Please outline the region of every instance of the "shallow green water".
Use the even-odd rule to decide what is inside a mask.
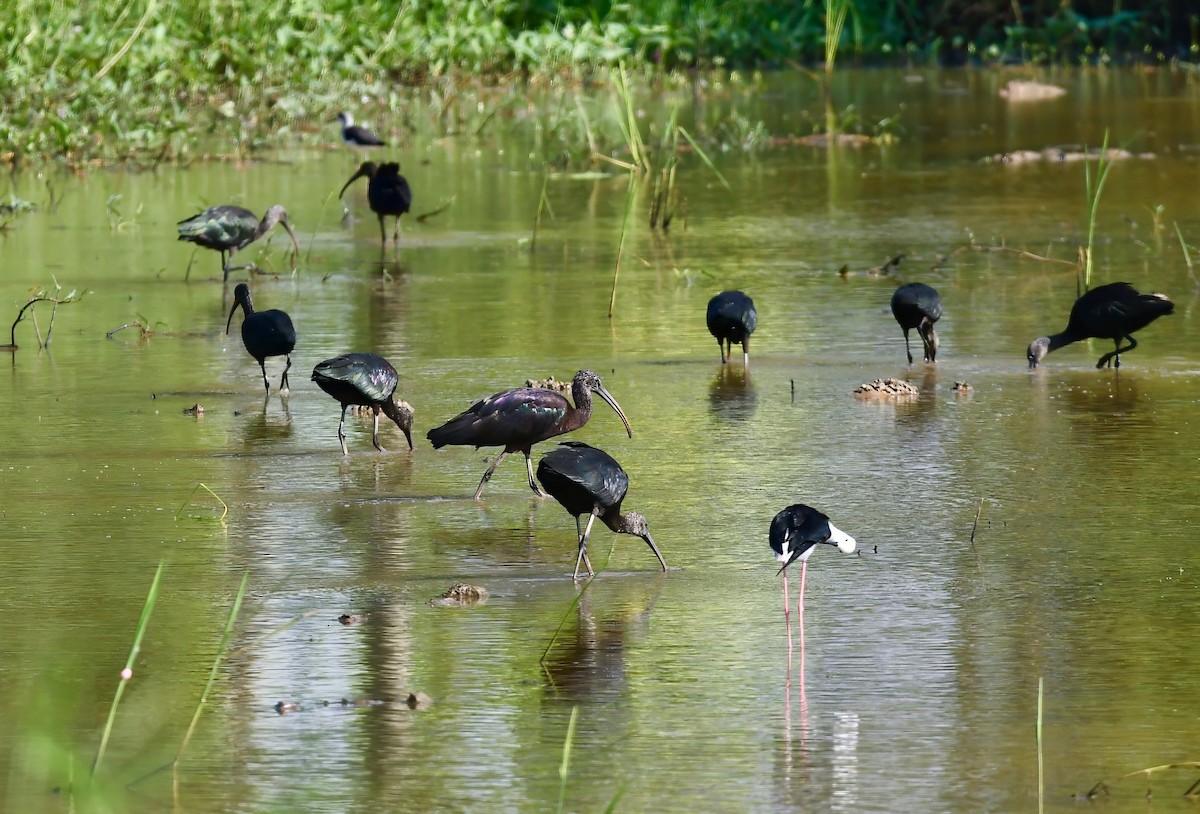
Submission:
[[[686,214],[666,237],[645,228],[646,191],[626,244],[613,320],[606,313],[627,181],[552,179],[552,210],[531,253],[527,240],[541,185],[518,119],[478,139],[420,137],[396,151],[424,212],[455,195],[452,208],[423,225],[406,221],[400,259],[381,274],[377,230],[361,188],[349,198],[358,220],[342,226],[334,195],[360,159],[338,149],[255,164],[49,178],[62,200],[0,233],[0,302],[10,314],[51,278],[89,293],[58,312],[51,352],[37,350],[30,323],[22,324],[0,388],[3,465],[0,673],[0,797],[5,811],[111,810],[186,811],[546,811],[558,807],[562,750],[572,709],[579,707],[564,810],[601,811],[620,793],[619,811],[1015,811],[1037,806],[1036,687],[1044,676],[1045,803],[1063,811],[1099,779],[1198,755],[1197,567],[1196,300],[1171,223],[1196,243],[1198,90],[1167,74],[1063,74],[1067,98],[1014,109],[994,95],[1002,78],[989,74],[876,72],[843,76],[837,98],[874,120],[899,113],[904,131],[898,145],[829,152],[796,146],[717,155],[731,192],[691,158],[680,175]],[[597,369],[632,421],[632,440],[603,404],[576,438],[607,448],[631,474],[627,507],[644,513],[672,571],[659,575],[644,543],[600,530],[591,550],[602,573],[575,604],[573,521],[556,503],[531,497],[519,458],[503,463],[480,504],[468,499],[494,450],[431,449],[423,434],[489,392],[585,367]],[[1115,166],[1100,211],[1097,278],[1171,294],[1177,312],[1145,329],[1119,372],[1092,368],[1107,342],[1070,345],[1027,372],[1024,346],[1063,327],[1076,289],[1071,268],[969,251],[937,263],[971,237],[1073,261],[1084,223],[1082,164],[986,165],[978,159],[999,151],[1099,142],[1107,125],[1115,142],[1157,155]],[[251,278],[258,307],[287,309],[299,330],[290,398],[263,400],[257,365],[224,329],[230,301],[213,255],[177,242],[173,222],[216,202],[288,206],[305,252],[295,276]],[[306,379],[317,361],[352,349],[382,353],[401,371],[400,395],[416,407],[415,451],[389,423],[376,454],[367,421],[348,420],[349,458],[336,445],[337,405]],[[858,558],[819,552],[808,575],[803,672],[797,642],[791,669],[767,527],[774,512],[797,500],[821,507],[868,550]],[[905,365],[902,336],[886,307],[897,280],[854,273],[902,253],[900,279],[932,283],[945,301],[938,366]],[[711,126],[733,109],[780,135],[821,114],[807,78],[781,75],[756,91],[711,87],[699,115]],[[709,296],[731,286],[750,292],[760,311],[750,374],[722,367],[702,315]],[[156,564],[166,559],[162,592],[120,711],[95,795],[73,801],[66,787],[87,774]],[[235,642],[173,787],[169,769],[196,704],[238,584],[251,579]],[[862,381],[907,375],[923,392],[913,404],[860,403],[849,394]],[[487,586],[490,601],[464,610],[427,604],[458,580]],[[1154,810],[1182,810],[1187,772],[1155,781]],[[242,254],[284,272],[283,235]],[[11,178],[13,193],[41,204],[46,180],[27,173]],[[159,333],[103,335],[140,313]],[[218,510],[197,484],[208,484],[231,508],[225,523],[207,522]],[[1143,799],[1142,780],[1113,787],[1124,802]],[[435,704],[414,712],[400,702],[416,690]],[[117,193],[124,224],[109,221],[104,202]],[[340,625],[341,613],[368,614],[361,625]],[[1151,210],[1162,204],[1164,231],[1155,235]]]

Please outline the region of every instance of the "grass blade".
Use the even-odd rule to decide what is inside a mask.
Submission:
[[[631,173],[629,177],[627,199],[617,251],[608,314],[609,320],[613,318],[615,311],[615,301],[620,268],[626,236],[635,199],[635,176]]]
[[[715,166],[703,149],[699,146],[686,129],[681,126],[677,129],[685,138],[708,168],[715,174],[725,188],[732,191],[730,184]]]
[[[142,640],[156,602],[165,563],[161,559],[147,596],[137,627],[134,640],[125,667],[121,673],[121,679],[111,705],[109,714],[92,768],[92,775],[98,774],[114,723],[117,710],[125,688],[133,673],[133,666],[139,653]]]
[[[173,764],[178,765],[196,728],[200,717],[216,679],[220,665],[232,636],[237,617],[248,586],[249,572],[244,575],[230,611],[220,643],[206,683],[190,723]]]
[[[560,789],[557,810],[560,814],[564,809],[566,788],[569,771],[569,764],[579,708],[577,704],[572,709],[566,736],[564,741],[562,759],[559,769],[560,783]]]

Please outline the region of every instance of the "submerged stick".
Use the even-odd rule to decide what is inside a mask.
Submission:
[[[126,685],[133,675],[132,669],[138,655],[143,637],[156,602],[165,562],[160,560],[150,588],[137,626],[133,643],[125,666],[120,674],[120,682],[114,696],[98,750],[92,766],[92,775],[98,774],[115,720],[115,716]]]

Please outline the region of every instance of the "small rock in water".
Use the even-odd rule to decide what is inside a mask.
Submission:
[[[460,582],[453,585],[438,598],[430,600],[430,604],[434,606],[452,607],[485,603],[489,595],[488,591],[483,587],[470,585]]]
[[[571,392],[572,384],[572,380],[562,381],[558,381],[552,375],[546,379],[539,380],[529,379],[526,380],[526,387],[546,389],[565,394]]]
[[[197,403],[191,407],[183,409],[183,414],[190,416],[201,416],[205,413],[205,409],[201,404]]]
[[[1034,81],[1022,80],[1012,80],[999,90],[999,95],[1011,102],[1036,101],[1058,98],[1066,94],[1066,90],[1059,86]]]
[[[346,626],[363,623],[368,618],[368,614],[343,614],[338,617],[338,621],[342,624]]]
[[[284,715],[291,712],[295,712],[300,709],[299,705],[293,702],[278,701],[274,708],[279,715]]]
[[[866,399],[912,398],[919,395],[919,390],[912,384],[904,380],[888,378],[886,379],[877,379],[859,386],[852,394],[857,398]]]
[[[954,381],[953,389],[959,396],[970,395],[973,391],[973,387],[967,381]]]
[[[424,709],[430,707],[433,703],[432,698],[423,692],[418,691],[410,693],[405,702],[410,709]]]

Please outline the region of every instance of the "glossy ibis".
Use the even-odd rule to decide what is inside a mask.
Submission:
[[[942,317],[942,305],[938,292],[930,286],[922,283],[907,283],[896,289],[891,301],[891,310],[896,320],[904,332],[908,362],[912,364],[913,358],[909,344],[909,331],[914,328],[918,330],[924,347],[924,361],[935,362],[939,341],[933,326]]]
[[[732,344],[739,343],[743,346],[744,365],[748,367],[748,356],[749,338],[755,329],[757,322],[757,313],[752,299],[741,291],[732,290],[721,292],[709,301],[707,311],[707,325],[710,333],[717,339],[723,365],[732,352]]]
[[[378,215],[382,243],[386,248],[385,216],[392,216],[396,218],[393,240],[398,243],[400,228],[400,219],[403,214],[409,212],[412,200],[412,192],[406,179],[399,172],[399,163],[387,162],[379,165],[369,161],[363,163],[345,184],[339,194],[339,199],[352,182],[361,177],[368,178],[368,198],[370,209]]]
[[[1030,369],[1035,368],[1048,353],[1068,344],[1087,338],[1113,339],[1116,347],[1114,351],[1102,354],[1095,367],[1100,368],[1111,362],[1119,369],[1121,353],[1130,351],[1138,345],[1131,335],[1161,316],[1171,314],[1174,308],[1173,304],[1164,294],[1141,294],[1127,282],[1116,282],[1092,289],[1078,298],[1072,307],[1067,326],[1063,332],[1034,340],[1027,349],[1027,358]],[[1126,347],[1121,347],[1122,338],[1130,342]]]
[[[229,265],[237,251],[260,238],[278,223],[283,226],[291,238],[298,256],[300,251],[297,239],[284,208],[278,204],[270,207],[260,221],[252,212],[241,207],[230,205],[211,206],[200,213],[178,223],[179,240],[191,242],[203,247],[220,251],[224,278],[228,279],[229,272],[247,267]]]
[[[563,394],[547,389],[526,387],[502,391],[476,402],[465,412],[427,433],[435,449],[449,445],[498,446],[505,447],[484,474],[474,495],[478,500],[496,468],[506,455],[518,451],[523,452],[526,460],[529,486],[540,496],[544,496],[534,479],[530,451],[533,444],[581,428],[590,419],[592,408],[591,392],[594,392],[611,406],[623,422],[631,438],[632,432],[628,420],[617,402],[602,384],[598,374],[589,370],[580,370],[572,380],[573,407]]]
[[[664,572],[668,568],[650,534],[645,517],[635,512],[621,514],[621,505],[629,485],[628,476],[616,460],[603,451],[584,443],[567,441],[546,455],[538,462],[537,477],[548,494],[556,499],[577,520],[578,554],[573,577],[577,579],[580,562],[586,566],[589,576],[595,576],[585,546],[594,521],[598,516],[613,532],[639,536],[650,546]],[[585,514],[590,517],[585,528],[581,529],[580,517]]]
[[[286,355],[286,366],[281,379],[280,391],[288,391],[288,371],[291,365],[290,354],[296,343],[296,334],[290,317],[286,312],[274,309],[258,312],[254,310],[251,294],[248,285],[239,282],[234,291],[234,302],[227,321],[227,335],[234,314],[239,306],[243,309],[244,317],[241,329],[242,339],[248,353],[259,362],[266,390],[269,396],[269,384],[265,369],[265,358],[273,356]]]
[[[393,397],[398,384],[398,373],[388,361],[377,355],[366,353],[351,353],[325,360],[316,365],[311,378],[323,390],[342,404],[342,410],[338,430],[338,438],[344,455],[348,454],[345,441],[344,424],[345,412],[350,404],[371,407],[374,419],[372,442],[377,450],[385,451],[378,441],[378,419],[381,412],[394,421],[404,434],[411,450],[413,445],[411,435],[413,411],[406,402],[396,402]]]
[[[835,545],[843,553],[853,553],[857,546],[856,540],[830,523],[827,515],[809,506],[802,504],[794,504],[779,512],[772,520],[769,535],[769,542],[777,560],[782,563],[779,573],[783,575],[783,586],[785,602],[785,618],[789,615],[788,600],[787,566],[798,559],[802,564],[802,577],[798,610],[802,620],[806,567],[806,562],[817,544]]]
[[[343,141],[346,145],[353,147],[366,147],[383,146],[387,144],[379,138],[375,133],[364,127],[355,124],[352,115],[344,111],[338,113],[335,119],[341,123],[341,130]]]

